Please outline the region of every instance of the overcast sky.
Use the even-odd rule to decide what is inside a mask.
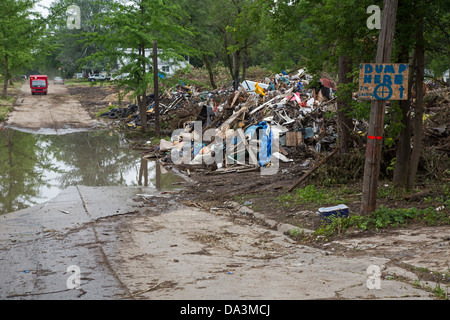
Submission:
[[[38,5],[39,4],[44,6],[46,7],[50,7],[51,3],[55,0],[40,0],[39,3],[35,6],[35,10],[40,12],[45,16],[47,16],[48,12],[48,11]]]

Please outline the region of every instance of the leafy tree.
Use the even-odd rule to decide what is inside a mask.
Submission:
[[[300,64],[306,67],[310,73],[322,75],[327,74],[338,80],[338,130],[339,136],[338,140],[341,153],[347,153],[349,149],[349,140],[352,127],[352,118],[354,114],[352,106],[352,92],[357,89],[357,78],[353,77],[357,73],[359,62],[370,61],[376,52],[376,43],[372,40],[377,34],[377,30],[373,31],[367,28],[366,22],[368,17],[366,9],[369,5],[378,3],[374,1],[359,1],[321,0],[317,1],[303,0],[281,0],[270,2],[266,7],[266,15],[270,17],[270,22],[267,27],[271,35],[271,39],[277,39],[277,43],[287,43],[282,41],[286,35],[290,46],[296,50],[290,63]]]
[[[259,25],[260,14],[259,7],[257,2],[249,2],[242,0],[231,0],[236,8],[237,15],[233,25],[227,26],[227,30],[231,35],[233,42],[228,48],[229,52],[233,54],[234,62],[234,90],[238,88],[240,81],[240,69],[242,64],[243,70],[243,78],[245,78],[245,74],[247,63],[248,50],[255,40],[255,43],[258,38],[253,36]]]
[[[33,58],[33,49],[37,46],[39,37],[43,30],[43,26],[39,24],[40,20],[35,18],[40,18],[39,13],[33,13],[31,10],[36,2],[36,0],[6,0],[1,4],[4,10],[0,19],[0,67],[3,80],[3,98],[6,98],[8,82],[14,74],[26,66]]]
[[[449,20],[450,16],[449,12],[450,6],[447,1],[427,1],[399,0],[399,6],[398,17],[399,21],[396,32],[396,50],[399,62],[409,62],[411,66],[408,84],[409,84],[408,100],[400,102],[402,117],[401,123],[402,127],[397,145],[396,158],[393,181],[396,186],[407,189],[414,188],[419,160],[422,154],[423,148],[422,142],[423,138],[422,126],[423,120],[423,85],[426,66],[436,74],[440,74],[450,66],[449,44],[450,40],[448,33],[450,26]],[[416,94],[413,100],[412,91]]]
[[[172,5],[162,0],[135,0],[124,3],[117,1],[111,2],[108,12],[101,12],[95,15],[92,21],[108,32],[103,34],[95,32],[81,33],[86,38],[82,41],[86,45],[101,45],[102,49],[81,60],[82,62],[95,61],[106,58],[112,61],[126,61],[121,67],[120,72],[130,73],[131,77],[121,82],[130,90],[134,90],[139,106],[142,130],[146,132],[147,124],[147,105],[146,101],[148,86],[153,83],[153,74],[149,72],[152,68],[153,55],[147,53],[156,40],[160,50],[159,57],[165,61],[183,59],[183,53],[188,55],[189,51],[184,42],[178,39],[190,36],[190,32],[179,23],[183,13],[178,5]],[[158,122],[155,127],[160,127]]]
[[[107,11],[111,1],[105,0],[101,2],[94,0],[55,0],[50,8],[50,14],[47,29],[47,34],[53,35],[43,38],[39,62],[35,64],[36,68],[48,74],[57,74],[66,77],[70,77],[75,73],[81,71],[88,73],[99,72],[103,70],[109,70],[117,64],[106,58],[102,60],[88,61],[81,63],[82,59],[98,51],[102,50],[102,47],[94,43],[85,45],[80,41],[85,33],[101,33],[108,32],[92,20],[95,15],[101,12]],[[80,11],[80,28],[68,28],[68,22],[70,19],[70,12],[68,9],[70,5],[75,5],[79,7]]]
[[[192,36],[179,39],[192,48],[191,54],[192,54],[191,58],[199,58],[201,62],[208,72],[210,84],[213,89],[217,88],[214,77],[213,69],[219,55],[220,49],[220,35],[215,25],[215,19],[217,14],[213,9],[216,0],[200,0],[196,1],[184,0],[177,0],[173,2],[178,4],[185,13],[185,14],[182,18],[181,23],[184,27],[192,32]]]

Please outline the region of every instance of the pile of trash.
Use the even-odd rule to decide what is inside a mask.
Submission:
[[[427,176],[431,175],[439,179],[448,180],[450,173],[450,156],[450,86],[446,85],[429,89],[426,96],[424,97],[425,107],[423,118],[423,130],[424,138],[423,140],[425,151],[423,155]]]
[[[289,157],[290,151],[316,152],[328,152],[336,149],[337,131],[332,115],[336,110],[336,100],[334,96],[336,85],[332,80],[323,77],[315,86],[311,83],[312,78],[301,68],[295,75],[289,75],[284,71],[270,78],[266,78],[259,82],[246,80],[241,82],[237,90],[232,89],[233,83],[229,88],[198,92],[195,87],[182,84],[177,85],[175,90],[170,90],[160,95],[160,120],[164,127],[169,129],[170,141],[162,140],[158,149],[159,155],[165,162],[175,162],[181,159],[184,164],[215,164],[218,170],[225,170],[231,166],[241,165],[241,169],[270,166],[273,161],[273,155],[283,162],[292,161]],[[137,106],[132,104],[125,108],[114,108],[101,116],[120,120],[127,127],[131,129],[137,128],[141,125]],[[154,95],[147,95],[147,121],[151,124],[154,119]]]
[[[194,88],[183,86],[178,91],[166,96],[161,109],[161,117],[175,115],[175,119],[179,120],[178,129],[173,132],[170,141],[162,141],[159,150],[164,162],[173,162],[182,159],[182,163],[193,165],[204,164],[217,166],[216,171],[225,171],[231,168],[242,170],[271,166],[274,158],[286,162],[293,161],[289,157],[299,152],[307,153],[330,152],[336,148],[337,130],[334,121],[333,113],[337,109],[335,96],[336,86],[332,80],[322,78],[317,86],[310,85],[312,78],[301,68],[295,75],[289,75],[283,72],[260,82],[246,80],[241,82],[237,90],[225,89],[208,92],[195,92]],[[182,118],[183,111],[188,111]]]

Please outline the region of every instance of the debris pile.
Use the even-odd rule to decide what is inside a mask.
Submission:
[[[186,165],[212,165],[217,172],[224,172],[242,170],[246,171],[271,166],[275,157],[277,161],[290,162],[292,158],[300,155],[307,160],[320,152],[330,152],[335,149],[337,134],[333,114],[336,110],[336,100],[334,96],[336,86],[333,81],[322,77],[317,85],[312,85],[312,78],[301,68],[294,76],[283,72],[259,82],[246,80],[241,82],[237,90],[230,88],[198,93],[194,86],[178,85],[176,89],[165,92],[160,98],[160,118],[168,133],[172,135],[170,141],[162,140],[156,155],[166,163],[177,162]],[[103,116],[119,118],[129,128],[140,127],[139,112],[136,105],[131,105],[126,108],[111,110]],[[154,120],[154,96],[150,94],[147,98],[147,114],[149,124]]]
[[[424,133],[427,145],[434,147],[438,150],[448,153],[450,152],[450,127],[449,123],[450,117],[450,87],[440,88],[428,92],[425,103],[426,107],[424,117]],[[439,117],[435,116],[439,113]]]
[[[450,150],[450,86],[444,86],[436,89],[432,88],[428,90],[427,94],[424,98],[425,106],[425,111],[423,117],[424,148],[427,150],[423,153],[423,162],[424,170],[428,176],[432,176],[438,179],[449,180],[450,170],[450,156],[449,158]]]

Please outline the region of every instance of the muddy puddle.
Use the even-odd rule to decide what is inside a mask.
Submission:
[[[102,130],[71,132],[57,135],[26,132],[3,127],[0,133],[0,215],[32,206],[52,199],[67,187],[76,185],[93,186],[146,186],[158,189],[170,189],[179,188],[180,178],[172,173],[167,171],[156,162],[144,160],[139,152],[129,149],[126,141],[121,135],[114,131]]]

